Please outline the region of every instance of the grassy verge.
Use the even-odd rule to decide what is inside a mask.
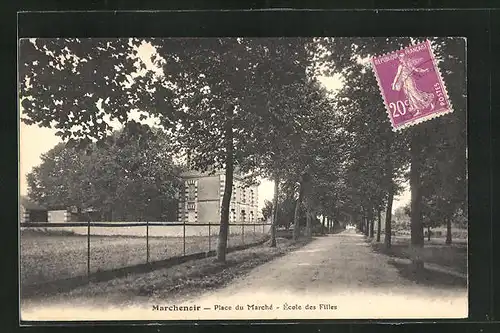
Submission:
[[[282,238],[278,238],[278,246],[274,248],[269,248],[269,242],[247,249],[233,252],[228,254],[226,263],[217,263],[213,257],[189,261],[169,268],[159,269],[148,273],[134,274],[104,282],[91,283],[57,295],[43,297],[44,303],[61,302],[68,302],[89,303],[103,305],[125,305],[140,302],[151,302],[193,297],[209,290],[223,287],[235,278],[245,274],[255,267],[303,246],[309,240],[301,240],[297,242]],[[24,299],[23,302],[29,302],[35,299]]]
[[[387,262],[398,270],[399,276],[406,280],[432,289],[437,287],[446,289],[450,288],[454,290],[467,288],[467,273],[467,244],[464,242],[458,242],[455,244],[447,245],[439,239],[428,241],[426,240],[424,248],[420,253],[427,264],[424,268],[416,271],[411,265],[412,253],[410,247],[410,239],[406,238],[397,238],[392,241],[391,249],[387,249],[383,243],[377,243],[372,240],[370,245],[375,252],[383,254],[387,256]]]
[[[447,269],[453,270],[463,274],[467,274],[467,244],[464,242],[457,242],[451,245],[447,245],[439,239],[435,240],[431,240],[430,242],[426,240],[423,250],[421,254],[425,262],[441,266]],[[383,243],[372,242],[371,245],[373,249],[377,252],[385,254],[391,257],[402,259],[411,259],[410,243],[410,239],[400,238],[393,239],[392,247],[388,250]]]

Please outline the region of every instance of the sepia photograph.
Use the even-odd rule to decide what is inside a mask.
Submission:
[[[21,321],[146,321],[352,319],[435,319],[468,317],[467,83],[466,71],[467,39],[459,37],[404,37],[132,38],[21,38],[18,43],[19,185],[19,304]]]

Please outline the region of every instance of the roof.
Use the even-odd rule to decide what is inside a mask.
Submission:
[[[27,197],[25,196],[21,196],[20,199],[20,205],[22,205],[25,209],[30,210],[47,210],[47,208],[32,201]]]

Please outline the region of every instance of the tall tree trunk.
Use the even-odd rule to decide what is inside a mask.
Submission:
[[[448,245],[452,244],[452,239],[451,224],[451,220],[450,218],[446,218],[447,233],[446,234],[446,244]]]
[[[341,226],[340,219],[341,216],[340,209],[338,208],[335,209],[334,226],[334,232],[336,232],[340,230]]]
[[[217,261],[222,262],[226,262],[227,243],[229,223],[230,206],[230,202],[232,194],[233,176],[234,169],[233,148],[233,128],[232,124],[233,110],[232,106],[227,109],[227,119],[225,131],[226,160],[225,179],[225,186],[222,203],[220,228],[218,240],[217,253]]]
[[[326,225],[324,224],[326,223],[325,219],[325,215],[323,213],[322,218],[322,234],[325,234]]]
[[[311,206],[312,208],[311,201],[311,186],[309,174],[306,172],[305,174],[304,172],[302,179],[304,191],[303,192],[305,209],[306,213],[306,219],[305,234],[307,238],[311,238],[312,236],[312,211]]]
[[[427,226],[427,231],[428,241],[432,240],[431,239],[431,231],[430,226]]]
[[[369,225],[370,223],[369,237],[372,238],[374,237],[374,218],[373,209],[371,206],[368,213],[369,215]]]
[[[392,148],[391,148],[394,141],[394,134],[390,132],[384,143],[386,154],[385,164],[386,170],[386,179],[388,188],[385,220],[384,237],[384,243],[386,249],[390,249],[392,244],[392,209],[393,205],[395,188],[394,177],[394,168],[392,158],[391,156]]]
[[[376,241],[379,242],[380,242],[381,236],[381,211],[380,206],[377,210],[377,232]]]
[[[369,237],[369,219],[368,219],[366,211],[365,212],[363,215],[364,225],[364,235],[367,237]]]
[[[274,207],[273,217],[273,221],[271,229],[271,242],[270,247],[276,247],[276,230],[278,218],[278,200],[279,182],[279,178],[277,175],[275,179],[274,194],[274,202],[273,209]]]
[[[309,206],[308,206],[306,210],[306,237],[309,238],[312,236],[311,216],[311,212]]]
[[[386,209],[385,224],[385,237],[384,242],[387,249],[391,248],[392,228],[392,210],[394,195],[394,187],[391,185],[389,189],[387,205]]]
[[[361,214],[359,217],[360,230],[362,234],[363,233],[364,235],[364,229],[365,231],[364,224],[364,217],[362,213]]]
[[[361,232],[361,227],[359,221],[359,217],[358,219],[359,215],[357,213],[353,213],[352,220],[351,222],[356,225],[357,230],[355,231],[360,232]]]
[[[298,239],[300,235],[300,224],[299,226],[300,220],[300,210],[302,202],[304,189],[303,182],[301,181],[299,188],[299,194],[298,198],[296,202],[294,216],[294,225],[293,236],[293,240],[298,240]]]
[[[424,243],[423,226],[421,214],[421,200],[422,200],[420,176],[421,170],[421,150],[419,140],[419,128],[415,128],[411,140],[411,159],[410,176],[411,198],[411,243],[412,261],[413,269],[418,271],[424,269],[424,263],[422,258],[422,254]]]

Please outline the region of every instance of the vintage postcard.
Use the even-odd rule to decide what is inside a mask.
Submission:
[[[468,317],[468,248],[466,104],[466,39],[457,37],[331,38],[32,38],[19,40],[20,195],[19,206],[20,318],[22,322],[135,320],[142,321],[353,319],[431,319]]]

